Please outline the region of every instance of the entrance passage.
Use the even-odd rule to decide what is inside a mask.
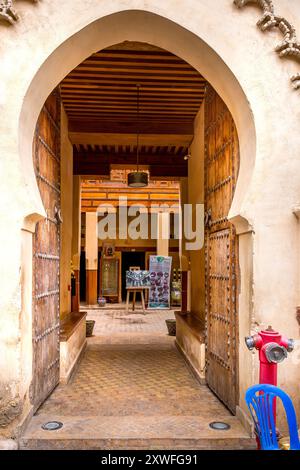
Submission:
[[[68,384],[59,386],[34,416],[21,442],[21,448],[34,449],[225,449],[253,448],[254,444],[238,421],[219,401],[205,385],[200,385],[190,371],[175,345],[174,339],[166,334],[165,319],[173,317],[173,311],[151,311],[145,316],[139,313],[126,315],[124,310],[90,310],[88,317],[96,320],[95,336],[89,339],[87,350],[77,370]],[[222,420],[231,425],[230,431],[215,431],[209,428],[209,422]],[[44,431],[41,427],[45,422],[56,420],[63,423],[62,429],[55,431]]]

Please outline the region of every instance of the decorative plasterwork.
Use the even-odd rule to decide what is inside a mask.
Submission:
[[[284,18],[275,14],[275,8],[272,0],[234,0],[234,3],[238,8],[242,8],[250,3],[257,4],[263,11],[263,17],[258,21],[257,25],[262,31],[266,31],[275,28],[279,29],[283,36],[283,40],[275,49],[281,58],[289,57],[293,57],[300,60],[300,43],[297,38],[295,29],[291,23]],[[299,73],[291,77],[292,84],[295,89],[300,89],[300,73]]]
[[[300,203],[299,205],[293,208],[293,212],[295,216],[296,216],[299,221],[300,219]]]
[[[18,21],[19,17],[15,9],[14,8],[14,0],[0,0],[0,19],[2,19],[9,22],[9,23],[13,24],[17,21]],[[35,3],[36,3],[40,0],[29,0]]]

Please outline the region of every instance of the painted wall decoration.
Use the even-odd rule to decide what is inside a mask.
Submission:
[[[126,271],[126,288],[131,288],[136,287],[136,288],[140,287],[149,288],[150,286],[150,272],[145,270],[135,270],[133,271]]]
[[[149,295],[149,299],[148,308],[153,309],[170,309],[170,287],[172,259],[171,257],[154,256],[150,256],[150,281],[151,285]]]

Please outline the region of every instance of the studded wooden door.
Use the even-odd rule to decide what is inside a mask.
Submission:
[[[34,165],[39,189],[47,216],[44,220],[37,223],[36,229],[33,239],[33,380],[31,390],[31,397],[35,410],[39,407],[59,382],[59,274],[60,252],[60,101],[59,94],[57,90],[50,95],[41,112],[37,123],[33,146]]]
[[[234,193],[239,166],[239,149],[237,133],[233,119],[225,104],[212,88],[208,86],[205,104],[205,188],[206,222],[205,238],[206,248],[206,314],[207,382],[209,386],[230,410],[235,413],[238,396],[237,362],[238,332],[238,307],[237,303],[238,275],[238,263],[237,238],[234,227],[227,219]]]

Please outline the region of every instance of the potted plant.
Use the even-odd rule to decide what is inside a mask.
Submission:
[[[165,320],[167,326],[168,332],[170,336],[176,336],[176,320],[174,319],[169,319]]]
[[[95,324],[95,320],[86,320],[86,337],[90,337],[93,336],[93,332]]]

